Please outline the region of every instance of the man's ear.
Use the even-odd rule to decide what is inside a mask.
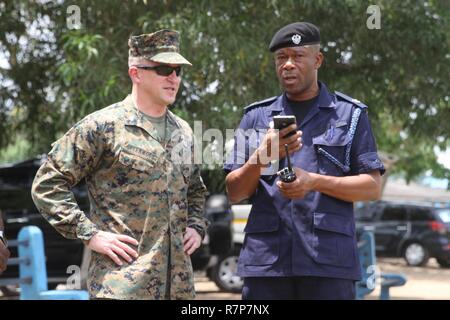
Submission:
[[[140,79],[138,71],[136,67],[129,67],[128,72],[129,76],[133,83],[137,82],[138,84],[140,81]]]
[[[319,51],[316,55],[315,60],[315,68],[318,69],[320,68],[323,62],[324,58],[323,53]]]

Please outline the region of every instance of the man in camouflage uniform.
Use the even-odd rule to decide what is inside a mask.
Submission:
[[[193,271],[190,256],[200,245],[207,227],[203,212],[206,189],[201,178],[199,168],[193,161],[193,132],[187,123],[168,110],[167,106],[174,103],[181,79],[181,66],[190,64],[179,52],[179,35],[176,31],[161,30],[154,33],[130,37],[129,42],[129,75],[133,83],[132,92],[126,99],[89,115],[74,126],[60,139],[54,143],[46,161],[37,172],[32,189],[33,200],[44,217],[65,237],[82,239],[93,252],[89,267],[88,286],[91,298],[110,299],[191,299],[195,297]],[[90,213],[81,212],[71,190],[82,178],[86,179],[91,206]]]

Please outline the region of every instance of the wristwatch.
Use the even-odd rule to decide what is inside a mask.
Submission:
[[[0,240],[6,247],[7,245],[7,241],[4,235],[4,231],[2,230],[0,230]]]

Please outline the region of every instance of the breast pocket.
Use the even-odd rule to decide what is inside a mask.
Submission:
[[[315,243],[314,247],[316,255],[313,257],[315,261],[319,263],[345,267],[352,266],[355,262],[354,229],[353,220],[350,218],[344,217],[329,213],[314,213],[314,237]]]
[[[346,160],[346,149],[350,139],[347,126],[338,128],[332,127],[320,134],[313,137],[312,142],[314,146],[318,161],[319,173],[324,174],[329,174],[335,176],[339,176],[348,172],[349,170],[348,164]]]
[[[131,171],[146,172],[150,172],[155,166],[156,160],[152,156],[138,155],[134,152],[130,152],[127,150],[121,150],[119,156],[119,161],[122,166],[126,169]]]

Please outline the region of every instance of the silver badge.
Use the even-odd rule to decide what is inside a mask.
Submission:
[[[293,35],[291,39],[292,39],[293,43],[297,45],[301,42],[301,36],[298,34],[294,34],[296,35]]]

